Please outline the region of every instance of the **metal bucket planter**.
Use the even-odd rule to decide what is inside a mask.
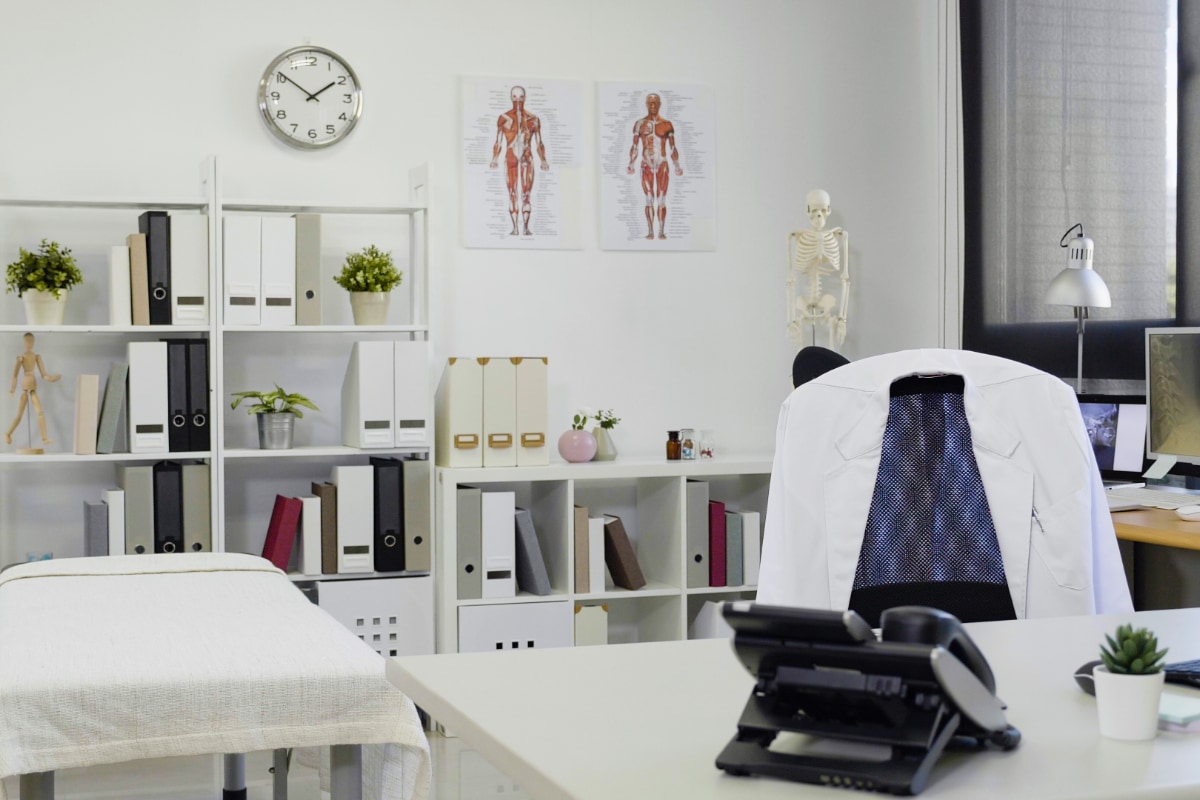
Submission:
[[[295,417],[292,413],[285,412],[281,413],[257,413],[258,436],[260,449],[281,450],[292,449]]]

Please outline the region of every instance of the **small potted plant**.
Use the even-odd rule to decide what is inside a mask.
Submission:
[[[333,278],[336,283],[349,292],[355,325],[386,325],[390,292],[402,282],[402,272],[396,269],[390,252],[382,252],[372,244],[358,252],[348,253],[341,272]]]
[[[1159,702],[1164,683],[1163,662],[1167,649],[1159,650],[1157,639],[1151,631],[1125,624],[1118,627],[1114,635],[1106,635],[1106,644],[1102,644],[1100,653],[1103,664],[1094,669],[1093,674],[1101,734],[1110,738],[1128,740],[1145,740],[1154,738],[1157,731]]]
[[[573,416],[571,429],[563,433],[558,442],[558,450],[560,455],[565,461],[573,463],[581,463],[590,461],[596,455],[597,443],[593,435],[585,429],[591,412],[585,409],[578,412]]]
[[[597,424],[592,430],[592,434],[597,443],[597,447],[594,460],[599,461],[612,461],[618,456],[611,434],[612,429],[621,421],[614,413],[612,409],[602,409],[595,414],[594,419]]]
[[[18,260],[7,265],[6,280],[7,293],[15,292],[24,300],[28,325],[62,325],[67,297],[72,286],[83,283],[83,277],[70,250],[51,240],[43,239],[36,253],[20,248]]]
[[[257,415],[259,443],[260,449],[291,449],[293,445],[294,419],[303,417],[300,406],[313,410],[320,409],[302,394],[288,393],[277,384],[274,390],[269,392],[247,391],[233,393],[232,409],[236,409],[243,400],[252,400],[256,403],[248,408],[248,413]]]

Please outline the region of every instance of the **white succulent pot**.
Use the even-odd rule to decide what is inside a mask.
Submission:
[[[22,294],[27,316],[27,325],[61,325],[63,321],[66,303],[69,294],[69,290],[60,290],[60,297],[56,298],[53,292],[27,289]]]
[[[1165,676],[1163,671],[1148,675],[1126,675],[1111,673],[1101,664],[1093,670],[1100,734],[1108,738],[1134,741],[1152,739],[1157,735],[1159,707]]]
[[[386,325],[387,321],[390,293],[386,292],[350,292],[350,298],[355,325]]]

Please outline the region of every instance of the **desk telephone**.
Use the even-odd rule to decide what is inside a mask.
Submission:
[[[1008,750],[1017,747],[1021,733],[1007,723],[1002,702],[995,696],[995,678],[985,658],[954,616],[937,609],[914,606],[896,607],[883,612],[879,639],[858,613],[770,606],[743,601],[723,604],[723,615],[735,632],[733,644],[738,658],[758,681],[738,723],[738,732],[717,758],[717,767],[735,775],[763,775],[819,784],[902,794],[920,793],[937,758],[948,745],[978,749],[990,746]],[[805,734],[828,740],[890,746],[890,757],[860,759],[779,752],[768,749],[782,731]]]

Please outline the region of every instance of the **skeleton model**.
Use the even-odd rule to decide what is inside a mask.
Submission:
[[[513,226],[510,236],[518,236],[518,188],[520,193],[519,213],[524,235],[530,236],[531,196],[535,175],[531,152],[536,147],[542,170],[549,170],[538,117],[525,111],[526,92],[523,87],[514,86],[510,93],[513,108],[499,116],[497,123],[497,136],[493,149],[493,158],[488,167],[497,169],[499,156],[503,149],[506,153],[506,184],[509,197],[509,213]]]
[[[679,155],[675,142],[675,132],[671,122],[659,116],[661,100],[658,94],[649,94],[646,98],[647,115],[636,122],[633,127],[633,140],[627,172],[631,175],[635,174],[635,166],[640,152],[642,160],[641,181],[645,199],[645,214],[648,227],[647,239],[654,239],[654,221],[656,210],[659,223],[658,239],[665,239],[666,200],[672,161],[676,176],[683,176],[683,171],[679,164]]]
[[[789,236],[790,263],[788,282],[788,335],[797,348],[818,344],[818,327],[828,330],[828,347],[836,348],[845,341],[849,283],[849,264],[848,233],[840,227],[824,230],[831,206],[829,193],[815,189],[806,195],[806,210],[812,225],[811,229],[792,232]],[[835,275],[841,284],[840,303],[832,294],[824,293],[823,279]]]

